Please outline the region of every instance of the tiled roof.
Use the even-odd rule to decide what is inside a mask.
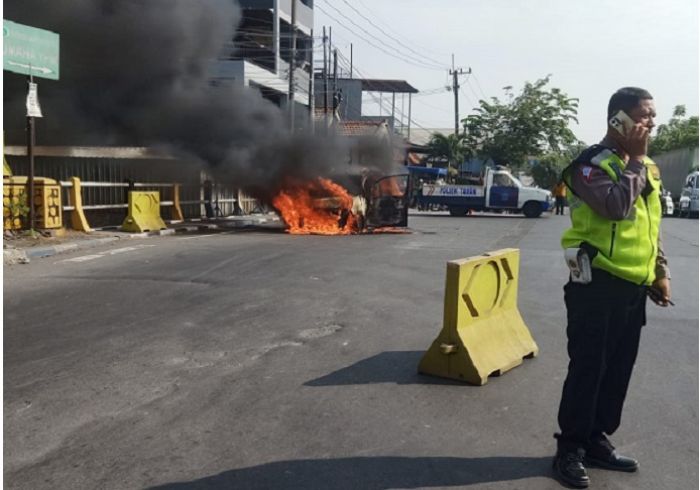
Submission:
[[[387,124],[383,121],[340,121],[338,124],[338,133],[344,136],[367,136],[376,134],[382,127]]]

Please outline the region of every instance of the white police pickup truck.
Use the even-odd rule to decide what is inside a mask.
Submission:
[[[485,173],[469,185],[431,184],[423,184],[420,195],[416,196],[416,203],[426,207],[433,205],[446,206],[452,216],[465,216],[471,211],[496,211],[509,210],[523,213],[527,218],[535,218],[552,209],[553,201],[551,192],[538,188],[526,187],[507,170],[486,168]]]

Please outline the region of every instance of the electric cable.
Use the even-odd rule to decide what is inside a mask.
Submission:
[[[445,69],[436,65],[431,66],[404,56],[394,53],[360,35],[345,25],[318,4],[314,7],[317,8],[333,20],[340,26],[372,46],[390,56],[404,62],[421,68],[442,71]],[[378,39],[340,11],[331,5],[327,4],[332,8],[338,12],[338,13],[363,31],[369,34],[373,38]],[[379,40],[380,44],[384,41]]]

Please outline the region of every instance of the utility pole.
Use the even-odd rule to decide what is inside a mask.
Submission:
[[[294,78],[296,55],[296,41],[297,37],[296,28],[296,0],[291,0],[291,37],[289,69],[289,93],[288,100],[290,120],[290,127],[292,132],[294,132],[295,120],[294,106],[295,90],[295,76]]]
[[[328,107],[328,75],[327,68],[328,70],[327,55],[327,51],[326,44],[327,40],[326,33],[326,28],[327,27],[323,26],[323,77],[324,91],[323,89],[324,97],[324,123],[327,117]]]
[[[408,113],[408,123],[407,138],[410,142],[411,131],[411,127],[412,107],[412,93],[409,92]]]
[[[458,76],[466,74],[471,74],[471,67],[466,72],[462,70],[462,68],[455,69],[454,62],[454,53],[452,56],[452,68],[449,73],[453,78],[452,90],[454,94],[455,114],[455,136],[459,136],[459,91],[460,89],[459,80]]]
[[[309,71],[308,99],[309,115],[309,126],[312,133],[314,132],[315,128],[314,129],[315,121],[314,123],[315,107],[314,78],[315,76],[314,69],[313,30],[312,28],[310,39],[311,37],[311,42],[309,54],[307,55],[309,59],[308,59],[310,68]]]
[[[354,44],[350,43],[350,73],[349,78],[352,79],[353,77],[353,45]]]
[[[335,111],[336,100],[338,88],[337,89],[338,77],[338,53],[336,48],[333,53],[334,60],[333,71],[333,108]]]
[[[333,44],[332,43],[332,26],[329,26],[328,47],[328,68],[327,72],[330,78],[331,68],[331,52]]]

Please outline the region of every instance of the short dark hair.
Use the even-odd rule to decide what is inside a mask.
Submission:
[[[626,112],[638,106],[641,100],[649,99],[653,99],[652,95],[647,90],[636,87],[624,87],[615,92],[611,97],[609,101],[607,113],[609,119],[619,111],[622,110]]]

